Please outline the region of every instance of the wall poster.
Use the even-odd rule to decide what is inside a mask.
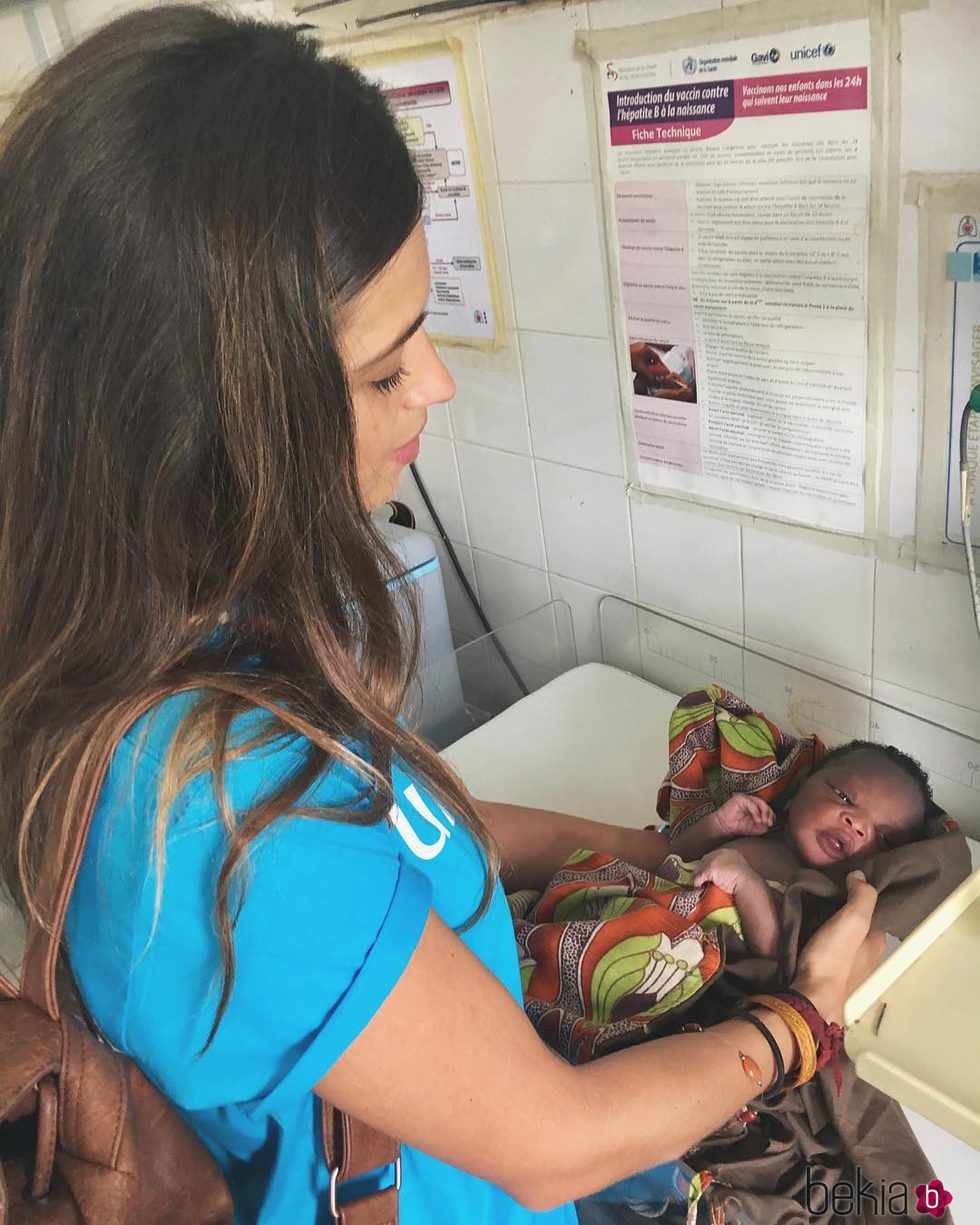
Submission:
[[[622,316],[632,387],[632,420],[640,485],[847,534],[865,531],[865,439],[867,404],[869,180],[872,154],[869,101],[870,27],[866,18],[605,61],[598,66],[604,97],[601,117]]]
[[[462,69],[449,46],[443,45],[367,59],[360,64],[366,74],[380,83],[402,131],[425,190],[424,222],[429,252],[431,274],[427,329],[434,339],[492,347],[497,339],[498,315],[494,295],[494,281],[478,161],[468,112]]]

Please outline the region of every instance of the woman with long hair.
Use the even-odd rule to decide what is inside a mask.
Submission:
[[[402,1141],[402,1222],[573,1222],[572,1200],[682,1153],[758,1092],[742,1070],[747,1057],[771,1083],[776,1064],[766,1037],[744,1020],[650,1043],[579,1069],[565,1066],[541,1042],[523,1013],[513,933],[497,869],[516,887],[544,882],[573,848],[586,844],[652,868],[667,852],[660,835],[474,800],[434,751],[398,720],[415,661],[415,640],[390,585],[394,564],[368,513],[393,495],[417,448],[429,404],[450,400],[454,384],[423,329],[429,282],[419,180],[380,92],[293,30],[232,20],[200,7],[165,7],[126,15],[81,42],[28,87],[1,133],[0,168],[0,868],[23,913],[38,914],[40,853],[52,821],[79,808],[121,712],[146,704],[113,751],[67,920],[67,949],[78,988],[99,1029],[170,1097],[221,1164],[242,1222],[323,1222],[330,1175],[315,1134],[317,1094]],[[865,939],[876,894],[855,876],[847,905],[809,944],[795,982],[829,1018],[839,1018],[848,981],[866,971],[876,949]],[[790,1068],[797,1050],[785,1021],[757,1010]]]

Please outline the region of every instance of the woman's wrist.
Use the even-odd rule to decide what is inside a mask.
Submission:
[[[801,974],[791,982],[790,987],[809,999],[825,1021],[838,1023],[842,1022],[843,1006],[843,997],[838,986],[833,983],[821,983]]]
[[[779,1068],[769,1043],[750,1021],[736,1017],[712,1027],[723,1033],[731,1027],[730,1038],[738,1048],[752,1055],[764,1073],[763,1091],[767,1092],[774,1086],[779,1074]],[[788,1078],[798,1062],[798,1054],[795,1041],[787,1023],[780,1017],[767,1009],[753,1007],[747,1010],[759,1019],[768,1031],[779,1050],[785,1074]]]

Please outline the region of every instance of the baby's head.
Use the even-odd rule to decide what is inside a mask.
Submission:
[[[918,762],[894,747],[854,740],[829,752],[804,782],[787,807],[786,828],[787,837],[802,861],[813,868],[825,869],[854,866],[878,852],[912,841],[922,833],[926,818],[934,803],[928,778]]]

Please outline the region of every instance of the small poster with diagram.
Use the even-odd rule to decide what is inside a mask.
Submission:
[[[431,276],[428,312],[430,334],[437,340],[494,347],[498,329],[494,274],[478,159],[463,70],[449,43],[443,43],[357,60],[366,75],[380,84],[405,138],[425,191],[423,218],[429,251]]]

